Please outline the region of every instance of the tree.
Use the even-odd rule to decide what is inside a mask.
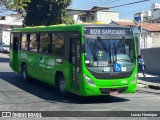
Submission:
[[[63,23],[66,24],[74,24],[74,20],[71,18],[67,16],[64,16],[62,20]]]
[[[4,5],[5,6],[7,10],[15,11],[21,13],[22,13],[23,9],[23,7],[27,6],[27,4],[31,1],[29,0],[1,0],[2,5]]]
[[[71,0],[12,0],[12,3],[11,0],[2,0],[4,5],[5,5],[7,9],[16,11],[20,13],[24,13],[22,12],[25,11],[25,14],[23,14],[24,19],[23,24],[25,26],[30,26],[47,25],[59,24],[63,23],[63,20],[66,23],[72,23],[71,20],[66,17],[65,13],[66,9],[70,4],[73,1]]]
[[[71,1],[72,0],[31,0],[31,1],[28,5],[27,7],[24,7],[26,12],[25,20],[24,21],[24,25],[34,26],[39,25],[46,25],[59,24],[63,22],[63,16],[65,16],[65,12],[66,6],[67,8]]]

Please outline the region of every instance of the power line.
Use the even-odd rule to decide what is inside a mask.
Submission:
[[[93,1],[93,0],[92,1],[88,2],[85,2],[85,5],[84,2],[80,2],[83,4],[79,4],[72,7],[79,7],[86,6],[87,4],[87,6],[92,4],[95,3],[99,3],[101,1],[99,0],[95,0],[97,1],[94,0],[94,2]],[[110,1],[111,0],[109,0],[109,1]]]
[[[74,6],[72,6],[77,8],[78,7],[84,8],[88,7],[86,8],[90,7],[97,6],[97,3],[99,5],[103,5],[104,7],[104,3],[106,5],[107,4],[117,2],[121,0],[112,0],[104,1],[100,2],[99,0],[94,2],[86,4],[85,4]]]
[[[150,7],[146,7],[146,8],[139,9],[129,12],[125,13],[121,15],[120,16],[120,17],[125,16],[129,14],[135,13],[141,11],[147,10],[151,8]]]
[[[119,16],[120,17],[125,16],[129,14],[141,11],[145,9],[145,10],[151,8],[149,7],[141,9],[140,9],[129,12],[126,13]],[[113,20],[114,18],[118,18],[117,17],[114,17],[110,19]]]
[[[116,6],[110,7],[108,8],[115,8],[124,6],[128,6],[128,5],[140,3],[149,1],[151,0],[142,0],[140,1],[129,3]]]
[[[129,5],[143,2],[149,1],[151,0],[140,0],[142,1],[138,1],[134,2],[121,5],[118,5],[119,7]],[[123,16],[130,14],[135,12],[135,11],[134,9],[134,11],[126,13],[127,14],[120,15],[120,17]],[[144,8],[142,9],[136,10],[137,11],[143,10]],[[112,7],[109,8],[111,8],[118,7],[116,6]],[[110,1],[110,2],[114,2],[114,0],[111,1],[111,0]],[[149,7],[145,8],[145,10],[146,9]],[[109,3],[108,1],[107,3]],[[112,19],[114,19],[113,17]],[[116,1],[117,1],[118,0],[116,0]]]
[[[104,4],[114,3],[114,2],[118,2],[119,0],[108,0],[108,1],[103,1],[103,2],[100,2],[100,1],[95,1],[96,2],[88,3],[88,4],[85,4],[83,5],[83,4],[76,6],[75,7],[78,7],[81,6],[81,8],[84,8],[84,7],[89,7],[91,4],[92,6],[95,5],[95,4],[100,3],[100,4],[97,5],[104,5]],[[132,3],[122,4],[122,5],[117,5],[117,6],[109,7],[109,8],[117,8],[118,7],[128,6],[128,5],[137,4],[138,3],[146,2],[151,0],[140,0],[141,1],[131,2]],[[110,2],[107,2],[110,1]],[[73,7],[74,7],[74,6]]]
[[[148,8],[144,8],[136,10],[129,12],[126,13],[122,15],[120,15],[121,17],[129,14],[141,11],[145,9],[149,9],[151,7],[146,7]]]
[[[108,8],[113,8],[126,6],[134,4],[136,4],[149,1],[151,0],[139,0],[141,1],[137,1],[129,3],[116,6],[110,7]],[[120,0],[111,0],[107,1],[108,2],[104,1],[100,3],[104,5],[105,4],[113,3],[114,2],[118,2]],[[120,16],[125,16],[125,15],[133,13],[134,12],[130,12],[122,15],[119,16],[122,17]],[[104,8],[100,9],[103,10],[103,9]],[[114,19],[113,17],[112,19]],[[109,3],[109,1],[110,1],[110,2]],[[95,3],[95,2],[94,1],[94,3]],[[92,5],[93,5],[93,4],[92,3]],[[86,6],[87,6],[87,5],[86,4]],[[84,7],[84,6],[83,5],[83,7]],[[140,10],[141,10],[141,9],[140,8]]]

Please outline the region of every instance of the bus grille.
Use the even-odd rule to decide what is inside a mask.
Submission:
[[[109,94],[110,91],[119,91],[119,93],[125,92],[126,91],[128,87],[123,87],[125,88],[113,88],[115,89],[111,88],[100,88],[100,92],[103,94]]]

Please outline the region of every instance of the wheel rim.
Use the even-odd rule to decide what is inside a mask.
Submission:
[[[60,91],[63,93],[65,93],[65,81],[61,80],[60,82],[60,86],[58,87],[60,87]]]

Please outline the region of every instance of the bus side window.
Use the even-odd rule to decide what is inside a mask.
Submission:
[[[48,36],[48,42],[49,40],[48,49],[48,53],[51,54],[52,52],[52,33],[49,33]]]
[[[36,52],[37,52],[38,46],[37,39],[37,35],[35,34],[30,34],[30,38],[29,42],[30,40],[29,45],[29,51]]]
[[[24,33],[23,32],[20,44],[20,49],[23,50],[27,50],[28,48],[27,35],[28,34]]]
[[[42,53],[48,53],[48,45],[49,43],[48,38],[48,34],[46,33],[41,33],[40,35],[40,39],[39,52]]]
[[[51,53],[53,54],[60,55],[64,55],[65,47],[65,40],[64,33],[57,33],[56,35],[56,33],[52,35],[52,48]]]

